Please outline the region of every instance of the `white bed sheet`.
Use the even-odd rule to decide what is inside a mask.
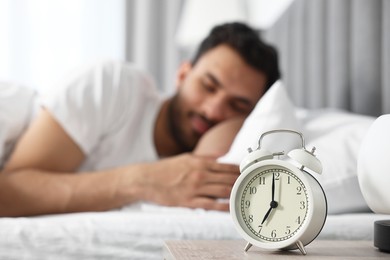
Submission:
[[[240,239],[233,226],[231,218],[228,213],[180,208],[168,208],[145,204],[139,204],[119,211],[66,214],[25,218],[1,218],[0,223],[0,259],[138,259],[162,259],[162,248],[165,240],[188,239]],[[373,224],[375,220],[384,219],[390,219],[390,216],[380,215],[372,213],[358,213],[353,214],[329,215],[325,225],[318,239],[365,240],[373,240]]]

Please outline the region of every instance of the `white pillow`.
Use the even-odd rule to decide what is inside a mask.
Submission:
[[[369,209],[362,195],[359,185],[357,175],[357,159],[360,146],[363,139],[369,127],[374,119],[371,117],[350,113],[338,110],[323,110],[322,112],[314,111],[315,117],[304,124],[304,129],[305,135],[312,137],[306,146],[310,150],[312,146],[316,146],[316,153],[317,157],[321,162],[323,167],[323,171],[322,175],[315,175],[321,184],[326,194],[328,203],[328,214],[335,214],[361,212],[367,212]]]
[[[281,81],[277,81],[258,102],[256,106],[249,116],[245,120],[243,125],[234,140],[228,153],[218,159],[218,162],[240,164],[241,160],[247,155],[247,148],[257,149],[258,145],[258,140],[262,133],[271,130],[284,128],[285,129],[292,129],[297,131],[301,131],[301,126],[295,114],[295,109],[282,82]],[[300,143],[299,136],[295,137],[290,134],[275,134],[273,135],[268,135],[262,140],[261,148],[264,148],[272,152],[283,151],[288,151],[295,147]]]

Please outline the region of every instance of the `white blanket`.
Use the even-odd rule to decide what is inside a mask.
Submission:
[[[240,239],[234,228],[230,215],[222,212],[161,207],[145,204],[137,204],[118,211],[95,213],[80,213],[24,218],[0,218],[0,259],[35,259],[40,260],[51,259],[162,259],[162,248],[165,240],[191,239]],[[371,213],[330,215],[318,239],[373,240],[373,221],[380,219],[389,219],[390,217]]]

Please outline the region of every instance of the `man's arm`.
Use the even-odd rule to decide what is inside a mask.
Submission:
[[[244,117],[237,117],[225,121],[220,123],[209,130],[199,141],[194,151],[195,154],[202,155],[206,155],[218,157],[222,156],[228,152],[233,142],[235,137],[240,129],[245,119]]]
[[[237,177],[238,171],[237,166],[229,165],[222,165],[215,162],[215,158],[186,154],[161,160],[155,163],[130,165],[93,173],[73,174],[86,157],[78,146],[55,120],[48,111],[42,110],[38,117],[19,141],[11,157],[0,176],[0,216],[16,216],[85,211],[99,211],[117,208],[130,203],[143,200],[171,206],[184,206],[194,208],[198,207],[219,210],[228,210],[228,205],[218,202],[215,198],[225,198],[229,196],[231,187]]]
[[[116,186],[119,181],[120,175],[119,170],[114,170],[109,173],[101,172],[97,174],[73,174],[85,158],[85,156],[78,146],[55,120],[48,111],[42,110],[36,119],[17,144],[14,151],[0,176],[0,215],[5,216],[32,215],[50,213],[57,213],[90,210],[102,210],[119,205],[124,198],[115,198]]]

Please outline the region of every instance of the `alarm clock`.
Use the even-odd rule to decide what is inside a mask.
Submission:
[[[322,164],[314,154],[315,147],[310,151],[306,150],[304,137],[302,133],[288,129],[278,129],[265,132],[259,137],[257,149],[248,148],[249,154],[241,161],[240,168],[241,173],[232,188],[230,199],[230,213],[238,233],[248,242],[244,249],[247,252],[252,245],[265,249],[291,250],[298,249],[306,256],[305,246],[312,242],[321,231],[325,223],[327,215],[327,202],[325,193],[320,184],[311,173],[322,174]],[[282,151],[273,153],[261,147],[262,140],[265,136],[278,133],[295,134],[301,138],[301,147],[290,151],[287,155],[288,160],[279,158],[286,153]]]

